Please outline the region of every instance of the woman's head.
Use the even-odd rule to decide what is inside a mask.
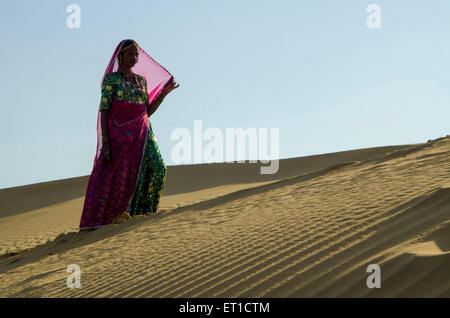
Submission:
[[[120,66],[127,68],[131,68],[132,67],[137,63],[139,54],[139,47],[137,43],[133,40],[129,39],[130,40],[125,40],[119,53],[118,56]]]

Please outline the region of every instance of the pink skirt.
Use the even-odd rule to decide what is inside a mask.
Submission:
[[[109,114],[108,128],[111,147],[111,161],[107,161],[102,152],[94,161],[93,169],[89,179],[81,218],[79,226],[80,230],[97,228],[112,223],[115,218],[127,210],[136,188],[149,127],[148,126],[147,106],[143,104],[136,104],[114,99],[111,105],[111,110]]]

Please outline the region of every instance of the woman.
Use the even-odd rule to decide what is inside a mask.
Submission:
[[[91,230],[140,214],[157,213],[160,197],[165,184],[167,170],[158,148],[149,118],[171,91],[179,86],[170,73],[151,58],[135,41],[128,39],[119,43],[105,72],[102,82],[102,95],[98,113],[97,128],[97,149],[92,172],[89,179],[79,230]]]

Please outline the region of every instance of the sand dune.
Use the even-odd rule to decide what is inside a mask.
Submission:
[[[162,210],[168,211],[177,208],[212,199],[244,189],[298,175],[331,166],[340,162],[369,160],[375,158],[404,149],[409,149],[418,145],[397,145],[353,150],[327,154],[280,160],[280,168],[277,174],[269,175],[260,175],[260,164],[220,163],[192,165],[169,166],[166,184],[160,206]],[[0,254],[13,253],[39,245],[56,238],[60,233],[77,232],[89,176],[79,177],[5,189],[0,189]]]
[[[63,180],[57,185],[50,183],[39,186],[40,200],[21,204],[3,203],[0,231],[0,296],[5,297],[405,297],[450,297],[450,136],[420,144],[371,148],[337,153],[280,160],[280,173],[273,175],[259,175],[258,164],[215,164],[169,167],[167,187],[161,203],[164,212],[158,215],[139,216],[119,225],[111,225],[92,232],[80,233],[76,231],[84,198],[70,196],[83,188],[81,179]],[[81,289],[71,289],[66,286],[67,268],[72,263],[81,267]],[[381,271],[381,288],[369,289],[366,284],[368,264],[379,264]],[[15,198],[33,196],[32,185],[27,189],[5,189],[0,193],[2,201],[8,191]],[[69,183],[64,201],[57,202],[55,194],[44,195],[51,189],[64,193],[63,181]]]

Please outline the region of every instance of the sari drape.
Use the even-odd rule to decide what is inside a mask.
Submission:
[[[80,230],[100,227],[112,223],[115,218],[127,210],[135,193],[149,130],[147,107],[173,80],[173,76],[164,68],[155,61],[143,50],[139,47],[139,56],[137,64],[131,69],[134,73],[144,76],[147,82],[148,104],[136,104],[121,100],[113,99],[111,106],[108,124],[109,137],[111,145],[111,161],[107,161],[102,152],[101,119],[101,113],[99,109],[97,120],[97,147],[92,170],[88,183],[83,210],[79,226]],[[123,40],[117,46],[101,81],[101,86],[106,75],[118,70],[118,55],[125,40]]]

